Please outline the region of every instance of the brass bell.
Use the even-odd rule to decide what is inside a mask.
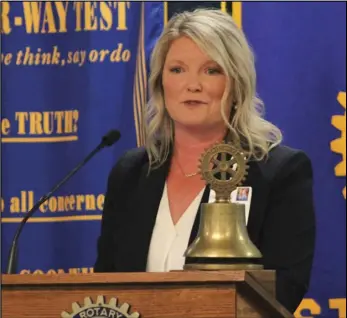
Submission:
[[[260,263],[262,255],[250,239],[247,231],[245,217],[245,205],[240,203],[234,203],[230,200],[232,191],[235,190],[240,183],[245,180],[248,168],[245,157],[241,151],[230,143],[221,142],[223,143],[217,143],[205,151],[200,160],[200,173],[202,177],[215,193],[215,202],[202,204],[201,209],[201,215],[198,233],[196,238],[186,251],[184,255],[186,258],[185,270],[258,270],[264,268]],[[216,176],[221,175],[220,179]]]
[[[185,270],[258,270],[263,268],[259,261],[263,258],[261,253],[249,238],[246,226],[245,215],[245,204],[226,202],[215,202],[202,204],[200,223],[197,237],[185,252],[186,261]]]

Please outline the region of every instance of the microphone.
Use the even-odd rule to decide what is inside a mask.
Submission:
[[[49,199],[53,194],[56,191],[64,184],[80,169],[99,151],[105,147],[111,146],[120,139],[121,135],[118,130],[111,130],[103,137],[99,145],[82,161],[63,179],[57,184],[53,187],[51,191],[43,196],[32,208],[23,219],[16,232],[13,239],[8,259],[7,274],[15,274],[17,265],[17,249],[19,237],[25,224],[27,221],[45,201]]]

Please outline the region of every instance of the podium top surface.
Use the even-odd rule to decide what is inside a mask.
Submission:
[[[10,275],[6,274],[2,275],[2,284],[4,288],[7,285],[63,284],[133,284],[160,283],[165,284],[189,282],[190,283],[201,283],[205,282],[214,283],[228,283],[245,282],[247,279],[247,275],[259,272],[257,271],[243,271],[176,271],[164,273],[146,273],[142,272],[130,273],[105,273],[73,274],[12,274]],[[269,280],[273,279],[274,272],[261,270],[262,277],[267,276]]]

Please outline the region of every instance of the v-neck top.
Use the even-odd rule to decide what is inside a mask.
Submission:
[[[154,228],[150,245],[147,263],[147,272],[166,272],[172,270],[181,270],[185,262],[184,252],[187,248],[191,232],[205,188],[202,189],[188,207],[175,225],[173,222],[170,211],[167,189],[167,184],[165,184]]]
[[[169,204],[167,189],[167,184],[165,183],[151,239],[147,261],[146,272],[166,272],[174,270],[182,270],[185,263],[185,259],[184,254],[188,247],[189,240],[193,226],[205,188],[202,189],[188,207],[179,220],[175,225],[172,220]],[[236,190],[231,193],[231,202],[244,201],[245,209],[246,224],[247,225],[249,213],[252,190],[251,188],[247,201],[238,199]],[[211,189],[208,202],[215,202],[215,192]]]

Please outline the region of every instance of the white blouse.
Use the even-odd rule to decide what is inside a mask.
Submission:
[[[176,224],[173,223],[170,212],[167,191],[167,184],[165,183],[163,193],[159,207],[155,225],[153,230],[147,261],[147,272],[167,272],[173,270],[182,270],[185,263],[185,259],[184,254],[187,249],[191,232],[205,188],[202,189],[192,202]],[[251,195],[251,188],[249,188],[249,194],[247,200],[248,201],[242,200],[246,207],[246,223],[248,218]],[[215,196],[215,192],[210,190],[209,202],[214,202]],[[236,198],[236,189],[231,195],[231,202],[241,201]]]

